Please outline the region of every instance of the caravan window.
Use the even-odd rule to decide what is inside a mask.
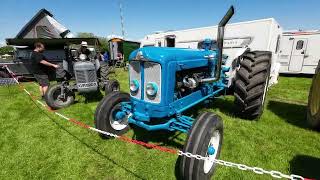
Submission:
[[[296,50],[301,50],[303,48],[304,42],[303,40],[299,40],[297,43],[296,48]]]

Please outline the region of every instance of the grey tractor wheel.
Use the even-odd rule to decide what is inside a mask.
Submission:
[[[112,133],[117,135],[121,135],[127,132],[130,128],[128,122],[128,115],[122,112],[121,109],[121,102],[129,102],[130,100],[130,96],[128,93],[116,92],[112,92],[107,95],[103,98],[99,104],[96,109],[95,116],[95,127],[100,130]],[[106,138],[110,138],[111,137],[104,134],[100,135]]]
[[[7,73],[3,71],[0,71],[0,78],[10,78],[10,75]]]
[[[56,84],[49,87],[45,95],[45,100],[48,106],[53,109],[59,109],[67,107],[74,103],[75,97],[74,93],[68,89],[66,87],[64,90],[64,96],[61,96],[61,90],[62,86],[60,84]]]
[[[108,80],[106,84],[105,85],[105,89],[104,87],[105,93],[106,95],[112,92],[115,92],[120,91],[120,85],[118,81],[116,80]]]
[[[267,92],[268,88],[270,72],[271,64],[271,52],[263,51],[255,51],[251,52],[246,52],[243,56],[242,60],[240,63],[240,67],[237,71],[235,83],[234,88],[235,104],[236,108],[236,114],[242,118],[251,120],[257,119],[262,115]]]
[[[307,119],[311,126],[316,129],[320,130],[320,70],[320,66],[318,66],[318,68],[316,71],[316,73],[313,78],[311,87],[310,88],[308,101],[307,114]]]
[[[212,113],[207,112],[200,115],[194,123],[188,135],[187,140],[184,146],[183,151],[188,152],[206,157],[211,160],[200,160],[193,158],[189,158],[183,155],[180,160],[180,168],[181,178],[187,180],[206,180],[210,179],[216,169],[216,165],[213,161],[219,157],[221,149],[223,138],[223,123],[220,117]],[[209,147],[213,147],[215,151],[209,155],[208,151]]]

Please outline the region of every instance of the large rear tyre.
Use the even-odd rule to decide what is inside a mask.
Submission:
[[[316,71],[316,73],[313,78],[309,93],[308,103],[307,112],[307,119],[311,126],[316,129],[320,130],[320,68],[320,62],[318,68]]]
[[[180,162],[180,166],[181,178],[187,180],[205,180],[210,179],[214,172],[217,165],[213,161],[219,157],[221,149],[223,137],[223,123],[220,117],[212,113],[207,112],[200,115],[195,122],[192,127],[188,135],[187,140],[184,146],[183,151],[188,152],[206,157],[208,157],[208,160],[200,160],[193,158],[189,158],[185,156],[181,157]]]
[[[74,103],[75,98],[75,94],[72,91],[65,87],[59,84],[56,84],[49,87],[45,95],[45,100],[48,106],[53,109],[59,109],[67,107]],[[61,94],[61,88],[64,88],[64,94]]]
[[[123,102],[129,102],[130,100],[130,95],[126,93],[118,92],[112,92],[104,97],[97,107],[96,109],[95,116],[95,127],[100,130],[104,131],[118,135],[122,135],[126,133],[130,128],[128,122],[128,116],[126,113],[122,111],[121,104]],[[110,138],[111,137],[104,134],[100,135],[106,138]]]
[[[116,80],[108,80],[106,84],[105,85],[105,89],[104,87],[105,92],[105,96],[106,95],[112,92],[116,92],[120,91],[120,83]]]
[[[243,59],[240,63],[240,67],[237,72],[236,77],[234,93],[235,98],[234,102],[236,106],[236,114],[242,118],[251,120],[257,119],[262,115],[267,92],[269,83],[270,70],[271,66],[271,52],[263,51],[254,51],[252,52],[248,52],[243,55]]]

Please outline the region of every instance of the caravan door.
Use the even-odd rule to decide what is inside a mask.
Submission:
[[[287,70],[294,72],[298,72],[302,70],[304,59],[306,51],[307,43],[307,39],[304,39],[298,38],[294,40],[294,44],[292,50],[289,66],[289,69]]]

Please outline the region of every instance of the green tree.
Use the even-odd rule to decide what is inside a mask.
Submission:
[[[4,47],[0,47],[0,53],[1,55],[6,54],[12,54],[14,50],[15,49],[11,46],[2,46]]]
[[[100,46],[98,46],[98,50],[101,51],[107,51],[109,48],[108,43],[108,39],[103,37],[100,37],[93,34],[95,33],[85,32],[81,32],[77,33],[77,38],[98,38],[100,43]]]
[[[93,33],[85,32],[80,32],[78,33],[77,34],[77,38],[96,38],[96,37]]]

